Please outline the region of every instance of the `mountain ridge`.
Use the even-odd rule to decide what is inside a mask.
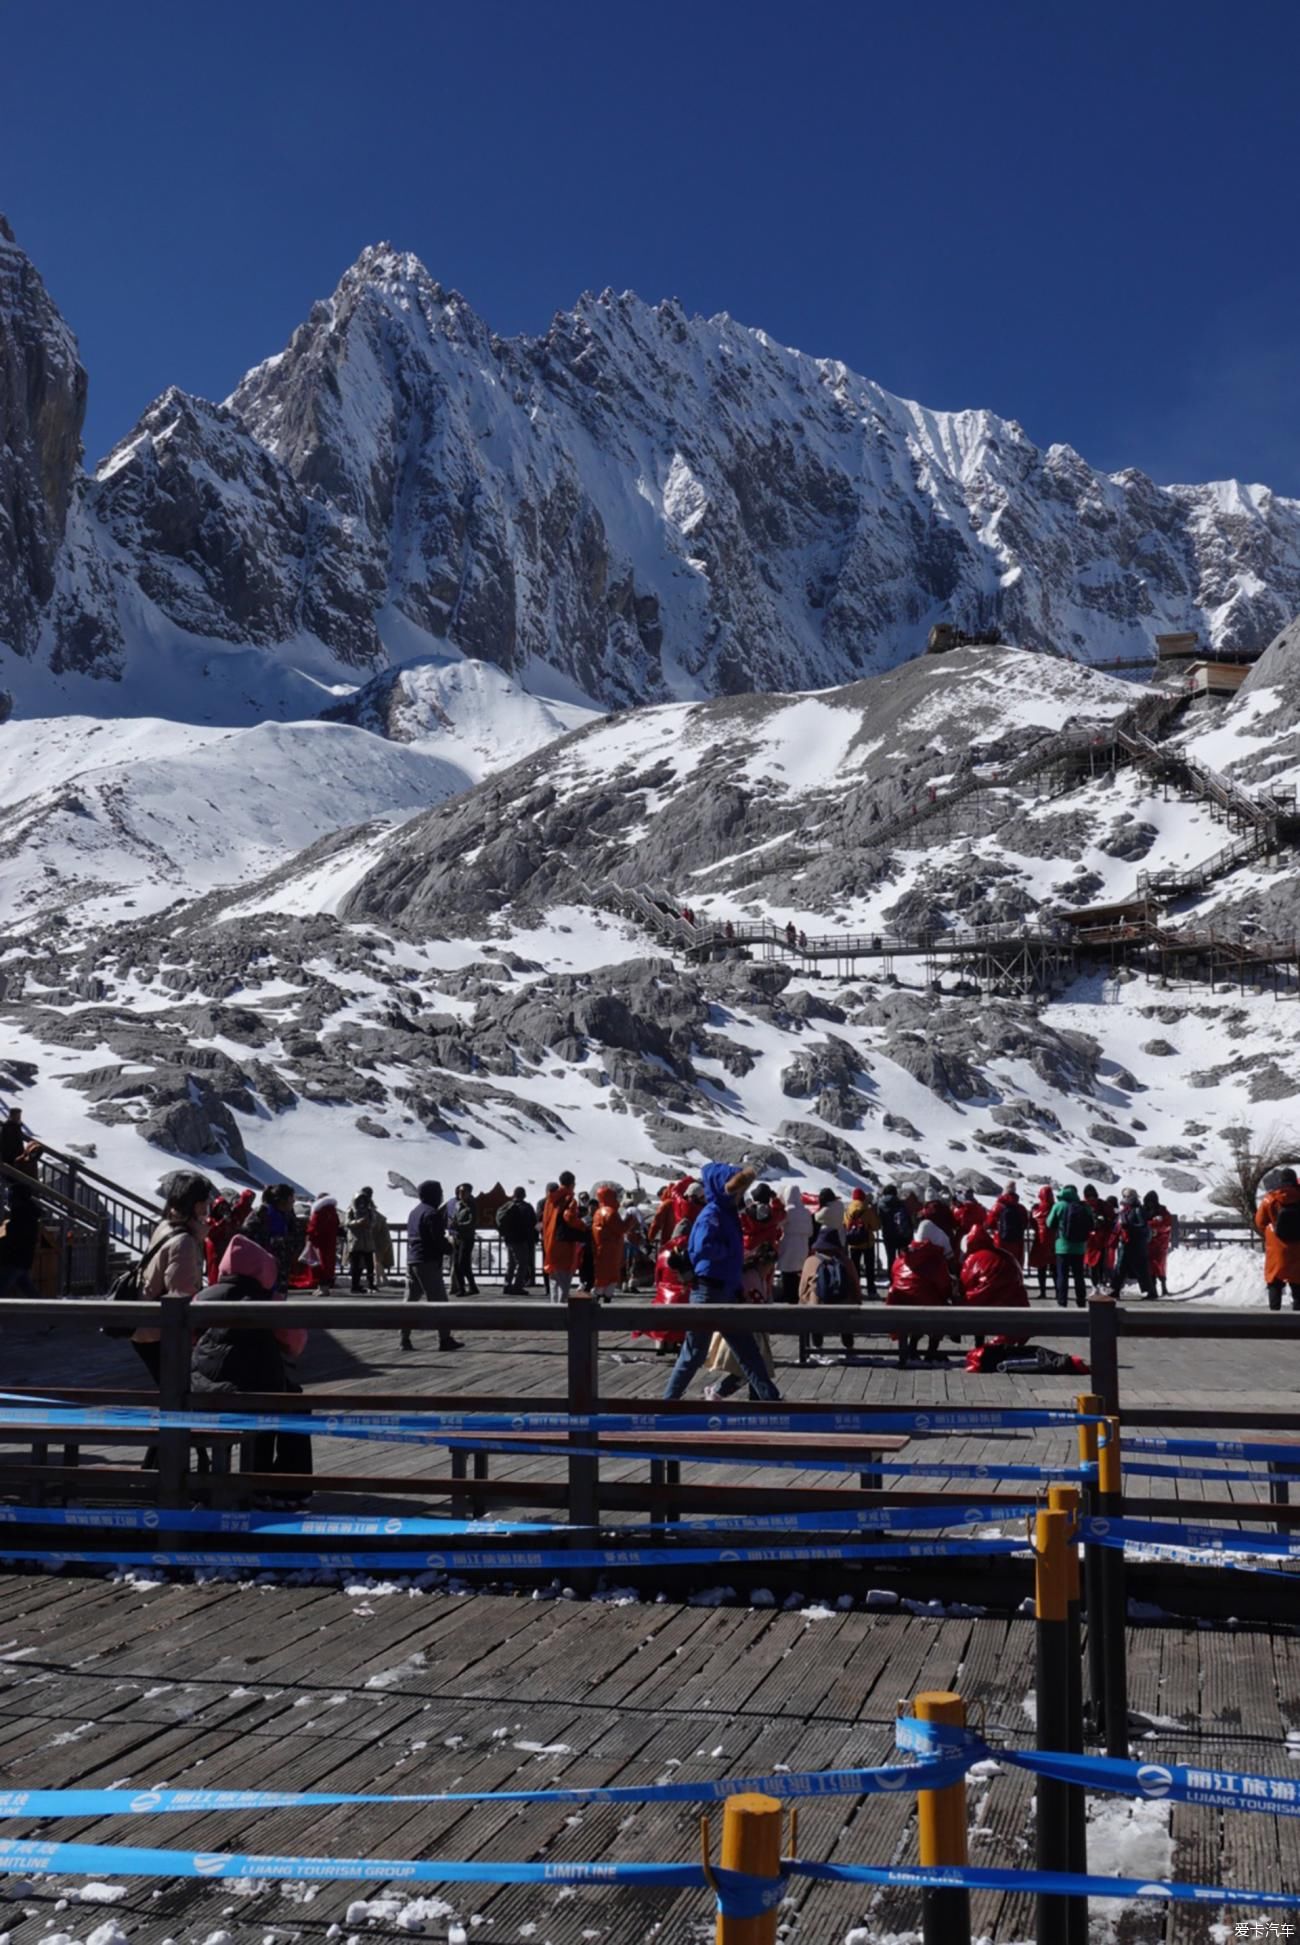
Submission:
[[[1017,423],[980,408],[944,413],[898,398],[838,360],[792,350],[726,314],[690,317],[674,298],[653,305],[628,292],[586,293],[537,337],[502,338],[409,252],[370,245],[279,351],[253,368],[222,404],[166,387],[89,478],[75,471],[85,387],[71,334],[22,251],[0,240],[0,398],[36,399],[0,479],[0,565],[16,593],[0,606],[0,680],[21,706],[132,714],[132,688],[164,676],[175,707],[212,721],[210,681],[187,703],[186,681],[235,653],[244,714],[308,715],[387,666],[425,656],[481,659],[545,694],[559,684],[604,706],[833,685],[897,665],[919,649],[934,619],[998,626],[1007,639],[1092,661],[1151,654],[1157,631],[1191,626],[1220,646],[1263,646],[1300,608],[1300,502],[1239,482],[1159,487],[1135,468],[1102,475],[1065,444],[1038,449]]]

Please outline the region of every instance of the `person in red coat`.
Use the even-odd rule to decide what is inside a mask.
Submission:
[[[890,1273],[890,1285],[885,1299],[886,1305],[948,1308],[952,1287],[949,1258],[938,1244],[927,1240],[914,1240],[896,1254]],[[899,1346],[898,1360],[902,1368],[918,1353],[921,1336],[917,1334],[894,1337]],[[942,1332],[929,1334],[926,1356],[930,1362],[938,1361]]]
[[[1040,1298],[1047,1299],[1048,1271],[1053,1268],[1055,1251],[1054,1238],[1046,1224],[1054,1199],[1051,1184],[1044,1184],[1040,1188],[1036,1202],[1031,1212],[1027,1266],[1037,1272]]]
[[[246,1188],[239,1193],[230,1211],[231,1231],[232,1235],[242,1232],[253,1211],[255,1196],[253,1190]]]
[[[988,1227],[978,1225],[967,1238],[966,1252],[961,1264],[960,1277],[964,1301],[968,1305],[991,1308],[1029,1307],[1029,1298],[1019,1264],[1013,1254],[1000,1246]],[[977,1350],[982,1344],[983,1338],[977,1335],[975,1342]],[[1022,1344],[1027,1338],[1008,1340]]]
[[[217,1196],[210,1205],[208,1222],[204,1242],[207,1282],[210,1286],[218,1281],[221,1262],[234,1232],[230,1205],[225,1197]]]
[[[764,1266],[765,1300],[771,1300],[775,1268],[785,1224],[785,1211],[774,1197],[769,1184],[759,1182],[739,1213],[746,1260],[752,1258]]]
[[[953,1214],[958,1239],[967,1238],[970,1231],[978,1225],[986,1223],[987,1213],[984,1207],[972,1193],[968,1192],[953,1204]]]
[[[327,1290],[334,1288],[337,1265],[337,1250],[340,1222],[336,1199],[328,1195],[320,1195],[313,1203],[306,1230],[307,1241],[316,1258],[313,1264],[315,1286]]]
[[[1168,1257],[1172,1239],[1173,1223],[1170,1212],[1161,1203],[1149,1218],[1149,1239],[1148,1250],[1150,1274],[1153,1282],[1158,1285],[1158,1293],[1162,1296],[1168,1296],[1167,1277]]]
[[[690,1228],[689,1220],[678,1225],[656,1259],[654,1305],[689,1305],[693,1277],[685,1251]],[[658,1356],[678,1351],[683,1341],[684,1332],[664,1329],[653,1329],[636,1335],[645,1335],[655,1343]],[[678,1257],[678,1264],[674,1266],[673,1257]]]

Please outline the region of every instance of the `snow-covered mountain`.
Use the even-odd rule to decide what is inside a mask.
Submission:
[[[406,665],[377,677],[320,719],[219,729],[157,716],[14,718],[0,724],[0,903],[6,928],[27,934],[52,924],[81,936],[128,912],[147,913],[275,871],[286,902],[294,895],[288,867],[296,853],[342,826],[400,821],[460,793],[594,716],[590,709],[540,700],[492,665],[454,661]]]
[[[960,966],[934,973],[920,956],[807,970],[759,955],[693,963],[603,903],[607,878],[650,879],[703,917],[789,921],[814,933],[914,931],[1047,919],[1058,909],[1132,894],[1138,871],[1208,859],[1226,837],[1209,804],[1183,799],[1153,767],[1083,766],[1071,780],[1025,767],[1062,728],[1091,730],[1099,742],[1144,692],[1105,674],[1000,648],[927,659],[827,692],[656,706],[579,727],[432,810],[332,833],[250,885],[80,933],[71,925],[0,939],[0,1013],[11,1072],[32,1120],[58,1139],[94,1145],[107,1172],[148,1185],[166,1153],[336,1191],[388,1181],[397,1199],[426,1173],[544,1182],[563,1159],[583,1176],[656,1182],[705,1157],[757,1156],[772,1174],[804,1182],[867,1178],[1077,1179],[1156,1186],[1184,1212],[1203,1209],[1231,1127],[1280,1121],[1300,1082],[1290,1007],[1266,990],[1226,994],[1193,977],[1168,982],[1096,963],[1047,994],[980,990]],[[1166,732],[1169,748],[1244,771],[1272,740],[1274,779],[1300,779],[1300,732],[1292,725],[1300,640],[1271,649],[1250,689],[1229,703],[1191,701]],[[1227,874],[1171,923],[1290,921],[1300,878],[1293,853]],[[982,787],[933,810],[964,781]]]
[[[0,239],[0,390],[7,426],[0,501],[0,676],[25,713],[153,714],[226,725],[312,714],[369,674],[414,657],[464,655],[497,666],[537,693],[613,705],[828,685],[892,667],[917,651],[934,619],[998,626],[1006,639],[1095,661],[1149,653],[1157,630],[1193,627],[1218,644],[1261,645],[1300,608],[1300,503],[1237,484],[1160,487],[1135,470],[1103,476],[1066,446],[1037,450],[1019,426],[983,411],[934,412],[899,399],[835,361],[782,348],[759,330],[606,291],[557,316],[545,337],[502,340],[412,257],[383,245],[366,251],[278,354],[248,374],[224,407],[167,390],[87,481],[76,453],[86,384],[67,329],[7,230]]]

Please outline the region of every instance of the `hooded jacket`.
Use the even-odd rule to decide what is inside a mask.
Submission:
[[[785,1217],[777,1263],[781,1273],[801,1273],[812,1244],[813,1219],[797,1186],[791,1186],[787,1193]]]
[[[739,1214],[726,1186],[735,1172],[730,1165],[716,1162],[705,1165],[699,1178],[705,1191],[705,1202],[691,1229],[688,1249],[696,1282],[720,1282],[726,1298],[738,1300],[742,1284],[744,1248]]]
[[[993,1223],[998,1239],[1017,1253],[1022,1250],[1025,1233],[1030,1224],[1030,1213],[1020,1199],[1014,1184],[1009,1184],[994,1204]]]
[[[1300,1202],[1300,1189],[1287,1186],[1270,1191],[1258,1205],[1253,1224],[1265,1242],[1265,1281],[1270,1282],[1287,1282],[1300,1284],[1300,1242],[1288,1242],[1277,1235],[1275,1225],[1281,1209]]]
[[[319,1261],[320,1281],[332,1283],[336,1274],[337,1250],[340,1222],[336,1198],[323,1194],[315,1199],[307,1225],[307,1240],[315,1248]]]
[[[441,1184],[427,1180],[419,1186],[420,1201],[410,1210],[407,1225],[408,1248],[407,1253],[408,1265],[431,1263],[439,1266],[446,1252],[447,1228],[445,1212],[442,1206]]]
[[[287,1388],[284,1358],[299,1356],[307,1340],[306,1330],[291,1328],[279,1331],[260,1326],[219,1325],[201,1328],[201,1306],[207,1303],[265,1302],[273,1297],[277,1276],[276,1259],[249,1238],[238,1234],[231,1240],[220,1264],[218,1281],[201,1294],[194,1318],[200,1327],[192,1355],[192,1389],[197,1393],[220,1391],[275,1391]]]
[[[861,1190],[855,1190],[847,1205],[845,1217],[845,1235],[850,1244],[859,1247],[866,1247],[880,1230],[880,1219],[876,1206]]]
[[[1040,1187],[1035,1204],[1030,1214],[1029,1248],[1027,1260],[1029,1268],[1040,1269],[1050,1267],[1053,1259],[1053,1239],[1047,1227],[1048,1218],[1053,1204],[1053,1195],[1050,1185],[1045,1184]]]
[[[966,1254],[961,1264],[960,1278],[964,1299],[967,1304],[994,1307],[1013,1307],[1028,1306],[1029,1300],[1020,1268],[1015,1256],[999,1246],[987,1227],[978,1225],[969,1234]]]
[[[619,1208],[617,1191],[609,1185],[602,1185],[597,1192],[597,1206],[592,1221],[594,1288],[605,1289],[620,1283],[623,1277],[626,1222]]]
[[[951,1299],[951,1280],[947,1257],[938,1245],[929,1241],[915,1240],[898,1253],[891,1268],[890,1286],[885,1298],[886,1305],[912,1305],[947,1306]]]
[[[1065,1184],[1061,1189],[1046,1218],[1046,1228],[1055,1238],[1055,1256],[1083,1257],[1086,1248],[1087,1236],[1093,1225],[1092,1213],[1082,1201],[1074,1184]],[[1087,1229],[1081,1229],[1081,1233],[1072,1238],[1066,1232],[1072,1210],[1082,1210],[1088,1219]]]
[[[571,1275],[577,1272],[588,1237],[586,1227],[573,1190],[560,1186],[546,1194],[542,1218],[543,1264],[546,1274]]]

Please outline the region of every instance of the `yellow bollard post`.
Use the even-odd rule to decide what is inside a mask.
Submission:
[[[725,1869],[760,1878],[779,1879],[783,1817],[781,1802],[764,1794],[748,1793],[725,1799],[721,1862]],[[779,1913],[776,1905],[769,1911],[754,1917],[730,1917],[718,1912],[715,1945],[775,1945]]]
[[[917,1792],[919,1861],[924,1866],[964,1866],[968,1863],[967,1842],[968,1815],[965,1777],[943,1789]],[[922,1891],[922,1945],[970,1945],[969,1892],[964,1888],[929,1887]],[[916,1695],[913,1708],[917,1720],[958,1728],[966,1727],[966,1707],[961,1697],[950,1692],[926,1692]]]
[[[1069,1678],[1067,1751],[1082,1755],[1084,1748],[1083,1721],[1083,1686],[1078,1538],[1081,1496],[1077,1487],[1066,1483],[1049,1485],[1049,1511],[1067,1515],[1069,1544],[1065,1563],[1067,1607],[1068,1672]],[[1067,1792],[1069,1870],[1079,1874],[1086,1874],[1086,1797],[1082,1787],[1070,1786]],[[1065,1945],[1087,1945],[1089,1923],[1087,1899],[1068,1899]]]

